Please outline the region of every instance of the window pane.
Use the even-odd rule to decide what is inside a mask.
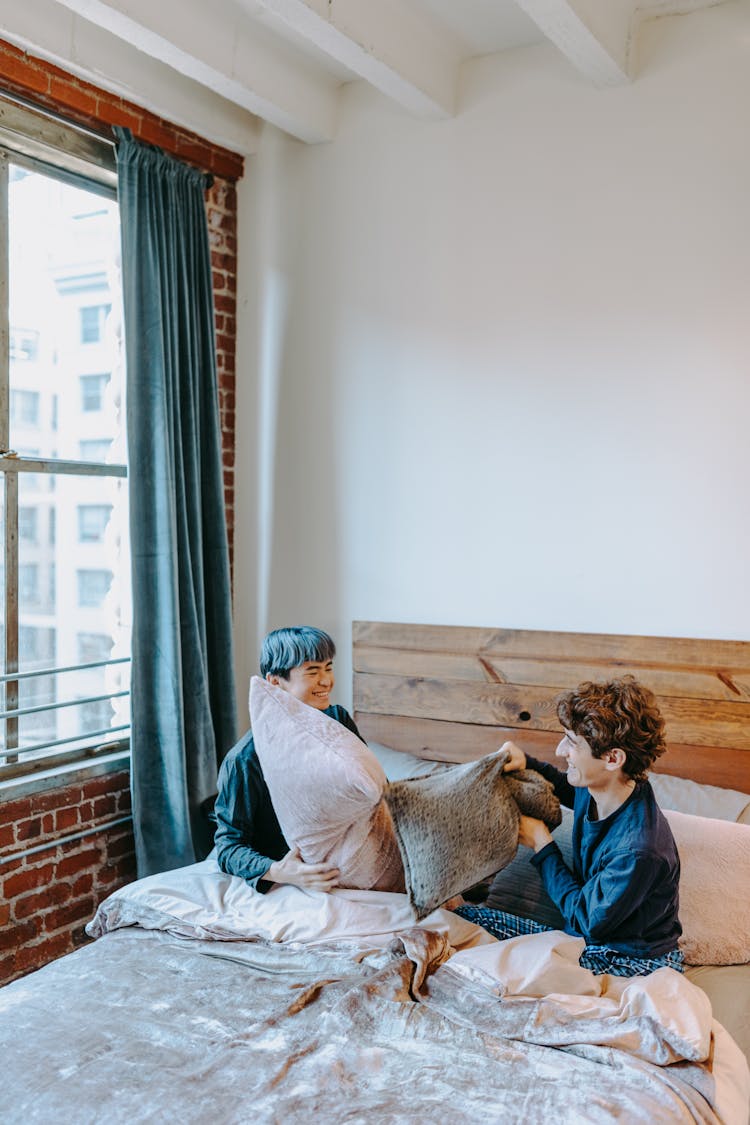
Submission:
[[[118,465],[126,462],[122,313],[119,284],[119,222],[117,202],[12,163],[9,167],[9,364],[10,444],[22,457]],[[42,473],[18,473],[18,729],[19,763],[127,737],[129,721],[130,598],[127,479],[95,472],[79,475],[56,472],[53,460]],[[5,612],[0,615],[0,635],[5,627]]]
[[[112,511],[111,505],[96,504],[78,505],[78,537],[80,542],[102,542]]]
[[[38,536],[34,542],[19,536],[19,672],[50,673],[19,680],[19,708],[55,706],[19,717],[19,749],[62,739],[65,751],[87,743],[87,735],[130,722],[126,698],[97,699],[129,688],[129,663],[79,670],[78,665],[130,656],[130,601],[128,540],[127,479],[110,477],[27,473],[36,502]],[[78,543],[78,531],[84,526],[89,537]],[[97,742],[110,741],[106,734],[95,736]],[[55,536],[56,527],[65,528],[64,534]]]
[[[79,459],[82,441],[111,442],[113,463],[125,463],[121,305],[119,293],[119,214],[116,202],[34,171],[11,165],[9,178],[10,334],[11,447],[18,451],[34,449],[41,458]]]

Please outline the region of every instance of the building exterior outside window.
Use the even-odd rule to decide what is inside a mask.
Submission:
[[[9,209],[0,218],[5,227],[8,251],[7,275],[0,291],[9,294],[7,346],[0,358],[0,447],[13,453],[0,457],[0,536],[0,595],[4,600],[0,622],[0,778],[16,776],[43,763],[45,767],[92,756],[98,745],[127,741],[129,730],[130,583],[122,319],[119,283],[119,220],[114,180],[56,177],[52,155],[41,164],[28,155],[3,152],[0,134],[0,180],[4,180]]]

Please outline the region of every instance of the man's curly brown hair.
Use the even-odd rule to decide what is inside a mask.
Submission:
[[[586,739],[595,758],[600,758],[608,751],[619,747],[627,754],[622,773],[636,781],[643,780],[653,761],[665,751],[664,722],[652,692],[629,675],[605,682],[583,682],[575,689],[559,696],[557,700],[557,715],[563,727]]]

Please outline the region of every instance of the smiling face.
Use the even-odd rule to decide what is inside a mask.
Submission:
[[[335,683],[332,660],[321,662],[307,661],[291,669],[287,679],[269,673],[266,678],[270,682],[288,692],[302,702],[317,709],[324,710],[330,706],[330,697]]]
[[[593,791],[609,788],[614,778],[621,773],[621,766],[624,755],[622,750],[605,751],[601,758],[594,757],[590,745],[584,737],[566,729],[564,737],[556,748],[556,755],[566,760],[567,768],[567,781],[576,788],[583,787]]]

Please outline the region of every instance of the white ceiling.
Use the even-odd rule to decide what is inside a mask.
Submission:
[[[587,82],[602,85],[635,81],[633,46],[642,20],[707,7],[726,0],[30,0],[0,0],[0,36],[176,121],[182,102],[187,123],[201,128],[199,100],[205,100],[206,136],[225,141],[233,137],[210,121],[233,115],[235,133],[257,131],[257,119],[266,120],[304,142],[326,141],[335,137],[339,91],[343,83],[366,81],[411,114],[435,119],[455,114],[459,67],[469,58],[551,42]],[[172,91],[174,106],[162,91]]]

